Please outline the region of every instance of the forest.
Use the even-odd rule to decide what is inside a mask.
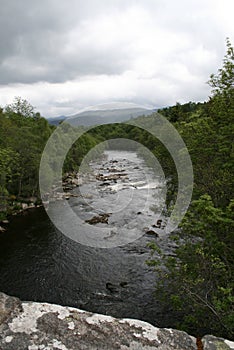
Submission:
[[[206,328],[212,329],[214,334],[233,339],[234,319],[233,273],[234,269],[234,240],[233,236],[234,220],[233,172],[234,168],[233,124],[234,118],[234,50],[229,40],[227,40],[227,50],[222,66],[217,73],[211,75],[208,82],[212,89],[212,93],[205,102],[190,102],[163,108],[157,111],[171,122],[182,137],[190,153],[194,172],[194,188],[192,202],[179,230],[170,237],[177,243],[174,256],[164,256],[155,243],[150,244],[149,248],[152,252],[152,257],[146,264],[155,268],[155,272],[161,282],[157,284],[155,293],[165,306],[165,312],[175,312],[181,316],[178,328],[189,332],[197,328],[197,334]],[[31,201],[40,203],[39,182],[38,176],[41,155],[48,139],[56,127],[50,124],[24,99],[17,97],[12,103],[0,109],[0,222],[13,213],[18,207],[20,202]],[[71,148],[64,164],[64,173],[78,171],[80,163],[87,152],[102,141],[115,138],[123,138],[132,139],[146,146],[158,159],[166,175],[170,179],[168,197],[169,212],[177,191],[177,180],[175,166],[172,159],[163,145],[155,138],[144,130],[126,123],[98,126],[87,132]],[[157,113],[150,116],[138,118],[147,120],[147,124],[154,123]],[[66,128],[72,128],[68,123]]]

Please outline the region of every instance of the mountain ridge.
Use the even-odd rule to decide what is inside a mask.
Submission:
[[[149,109],[141,107],[123,108],[117,108],[109,109],[86,110],[78,113],[72,116],[62,116],[55,118],[48,118],[49,123],[53,125],[57,125],[66,120],[67,121],[74,126],[90,126],[94,125],[103,124],[120,123],[140,116],[145,115],[150,115],[156,111],[156,109]]]

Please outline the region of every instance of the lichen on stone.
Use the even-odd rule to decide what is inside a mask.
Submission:
[[[197,350],[196,339],[184,332],[172,329],[158,328],[146,322],[130,319],[117,319],[113,317],[105,315],[95,314],[78,309],[45,303],[27,302],[22,302],[18,299],[0,293],[0,349],[5,350],[116,350]],[[203,338],[204,350],[223,350],[234,349],[234,342],[211,336],[207,336]]]

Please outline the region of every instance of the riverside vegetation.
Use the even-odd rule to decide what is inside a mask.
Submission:
[[[154,242],[149,247],[152,251],[152,258],[147,263],[155,268],[158,281],[155,292],[165,306],[165,312],[176,311],[181,321],[177,327],[188,332],[195,329],[198,334],[203,335],[209,327],[215,335],[233,339],[234,317],[233,298],[233,252],[234,248],[233,233],[234,222],[233,177],[234,156],[233,139],[234,93],[234,50],[229,40],[227,40],[227,52],[224,58],[222,67],[216,75],[211,75],[209,83],[213,90],[207,102],[201,103],[190,102],[182,105],[178,103],[172,107],[163,108],[159,112],[174,125],[182,137],[189,151],[194,169],[194,188],[193,199],[179,231],[170,238],[177,242],[174,256],[165,256]],[[17,97],[12,104],[0,109],[0,194],[1,198],[0,221],[19,208],[21,202],[40,201],[38,179],[40,156],[49,137],[55,128],[36,112],[28,102]],[[175,166],[165,147],[147,131],[126,123],[98,126],[87,132],[76,142],[68,153],[64,166],[64,174],[77,171],[85,154],[96,145],[105,140],[116,138],[132,139],[146,146],[158,158],[169,181],[167,204],[170,212],[177,190],[177,180]],[[157,113],[150,116],[138,118],[149,126],[154,124]],[[60,156],[60,150],[55,147],[54,156]],[[69,124],[65,123],[63,128],[72,128]]]

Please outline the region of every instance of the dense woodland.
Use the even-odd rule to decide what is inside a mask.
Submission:
[[[172,238],[178,245],[174,256],[164,256],[156,244],[151,243],[152,257],[147,263],[155,268],[157,276],[162,281],[156,287],[156,297],[161,299],[165,306],[165,312],[176,312],[181,320],[176,327],[201,335],[209,328],[217,335],[232,338],[234,326],[233,288],[234,254],[234,241],[233,234],[234,222],[233,179],[234,157],[233,139],[234,103],[234,49],[227,39],[227,52],[221,69],[210,77],[209,83],[212,88],[212,94],[204,104],[190,102],[182,105],[178,103],[172,107],[163,108],[159,112],[173,124],[182,137],[189,151],[194,169],[194,189],[192,202],[180,229]],[[39,113],[35,113],[33,107],[26,101],[17,97],[13,103],[0,110],[0,172],[1,218],[13,211],[20,201],[31,200],[30,196],[39,199],[38,172],[41,155],[47,140],[55,129]],[[170,187],[168,205],[175,198],[177,189],[175,165],[164,146],[150,134],[143,130],[126,123],[98,126],[85,134],[70,150],[64,165],[64,172],[77,171],[84,155],[98,143],[107,139],[123,137],[137,141],[151,150],[158,159],[170,181]],[[143,117],[148,125],[153,124],[157,114],[151,116]]]
[[[26,101],[19,98],[15,98],[14,102],[10,105],[0,109],[0,172],[1,176],[0,181],[1,208],[3,217],[6,210],[10,211],[10,208],[15,206],[18,200],[30,197],[38,197],[38,172],[40,160],[40,156],[47,140],[52,132],[52,128],[45,119],[41,117],[39,113],[34,113],[33,107]]]

